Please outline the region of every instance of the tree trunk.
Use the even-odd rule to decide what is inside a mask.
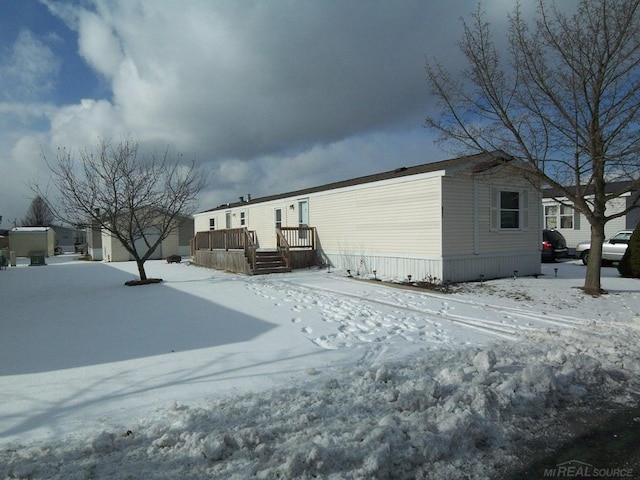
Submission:
[[[585,277],[584,292],[594,295],[598,295],[602,293],[601,282],[602,247],[605,237],[604,229],[605,223],[601,221],[591,223],[591,232],[590,249],[586,275]]]
[[[141,282],[147,279],[146,273],[144,267],[144,261],[140,260],[141,259],[136,259],[136,262],[140,278]]]

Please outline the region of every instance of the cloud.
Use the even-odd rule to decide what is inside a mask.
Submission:
[[[14,159],[6,157],[21,136],[40,142],[42,151],[51,152],[57,147],[79,148],[95,145],[98,137],[117,140],[128,135],[150,148],[161,149],[168,145],[183,153],[186,161],[194,159],[212,176],[211,191],[203,194],[202,208],[236,199],[240,195],[266,195],[442,158],[429,132],[421,127],[432,105],[425,79],[425,59],[437,56],[448,66],[462,66],[463,60],[454,46],[461,33],[460,19],[475,8],[467,0],[390,2],[382,0],[341,2],[280,0],[274,1],[73,0],[40,0],[75,33],[78,45],[71,45],[65,36],[67,53],[81,59],[108,85],[102,97],[77,99],[71,104],[42,103],[42,98],[55,90],[57,60],[43,41],[26,32],[12,58],[31,59],[26,70],[21,100],[0,105],[0,113],[10,111],[2,126],[17,118],[19,122],[0,142],[7,147],[0,155],[2,166]],[[511,0],[487,2],[488,17],[502,32]],[[38,98],[25,99],[29,91]],[[37,134],[28,131],[29,126],[36,128]],[[27,154],[23,148],[14,154]]]
[[[428,36],[425,26],[427,11],[422,1],[389,2],[193,2],[143,1],[111,2],[96,0],[91,10],[79,6],[75,19],[66,19],[78,32],[79,51],[86,61],[111,82],[114,108],[118,109],[123,125],[144,139],[163,139],[208,157],[245,159],[337,141],[376,128],[385,128],[398,122],[421,123],[426,102],[423,65]]]
[[[44,42],[40,40],[29,30],[21,30],[16,41],[6,53],[0,57],[0,76],[3,81],[3,87],[0,91],[1,98],[5,101],[31,101],[44,98],[53,90],[60,67],[61,61]]]

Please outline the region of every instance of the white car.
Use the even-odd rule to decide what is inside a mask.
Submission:
[[[613,236],[603,242],[602,253],[602,258],[603,262],[619,262],[622,258],[627,248],[631,236],[633,232],[632,230],[625,230],[617,233]],[[579,242],[576,247],[576,256],[582,259],[582,262],[586,265],[588,261],[590,249],[590,242]]]

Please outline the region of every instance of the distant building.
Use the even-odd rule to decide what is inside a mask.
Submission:
[[[84,231],[79,229],[56,225],[51,226],[56,233],[56,248],[62,253],[73,253],[82,248],[86,241],[85,238],[86,236]]]
[[[56,233],[52,227],[15,227],[9,231],[9,247],[11,251],[15,251],[17,257],[25,257],[34,252],[41,252],[47,257],[55,255],[56,237]]]
[[[119,240],[100,227],[99,223],[95,222],[86,226],[87,252],[95,260],[103,260],[109,262],[117,262],[134,260],[131,254],[127,251]],[[152,260],[165,258],[172,255],[188,256],[190,251],[190,241],[193,236],[194,226],[193,218],[186,216],[180,218],[180,225],[178,229],[170,233],[168,237],[160,243],[148,259]],[[149,227],[145,232],[146,239],[152,243],[156,241],[160,234],[158,227]],[[142,238],[135,243],[137,252],[144,252],[147,248]]]
[[[553,188],[547,188],[542,191],[543,219],[543,229],[557,229],[565,238],[571,254],[575,252],[576,243],[590,239],[590,224],[584,215],[572,207],[574,205]],[[640,221],[640,208],[636,208],[625,214],[606,223],[605,228],[605,235],[608,239],[620,230],[633,230]],[[608,202],[606,206],[606,214],[611,215],[625,210],[635,202],[640,192],[636,189]],[[606,193],[611,193],[619,190],[624,187],[628,186],[629,182],[611,182],[606,185]],[[587,198],[593,198],[592,192],[587,192]]]

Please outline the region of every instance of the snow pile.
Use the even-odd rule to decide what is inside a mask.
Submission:
[[[115,416],[100,430],[90,423],[55,441],[22,443],[14,440],[0,445],[0,478],[230,478],[357,478],[432,479],[493,478],[523,462],[528,447],[564,410],[606,403],[633,404],[640,389],[640,363],[637,282],[611,293],[609,301],[588,298],[571,288],[572,280],[551,284],[524,278],[515,290],[513,282],[497,281],[488,289],[469,284],[462,293],[444,297],[427,293],[364,285],[360,282],[307,275],[232,280],[271,308],[268,315],[283,317],[279,327],[316,349],[360,351],[337,369],[311,363],[273,388],[239,389],[237,395],[226,392],[206,400],[198,392],[180,392],[181,385],[173,388],[173,397],[185,399],[158,406],[153,414]],[[565,315],[556,308],[561,298],[574,300],[564,307],[572,315]],[[627,306],[611,315],[611,304]],[[129,360],[126,366],[140,365],[142,360]],[[483,338],[482,342],[465,341],[475,337]],[[156,367],[154,374],[162,375],[162,367]],[[197,355],[212,355],[207,348]]]
[[[267,478],[449,478],[488,477],[516,460],[515,454],[522,443],[533,439],[534,426],[554,417],[557,409],[606,399],[624,401],[627,389],[639,387],[640,357],[630,338],[607,335],[605,339],[594,342],[573,330],[531,335],[526,349],[507,342],[487,348],[445,349],[414,357],[406,362],[359,368],[328,378],[313,370],[306,373],[312,377],[306,384],[255,394],[248,394],[198,407],[176,404],[154,420],[130,425],[127,430],[107,431],[71,442],[2,451],[3,474],[11,478]]]

